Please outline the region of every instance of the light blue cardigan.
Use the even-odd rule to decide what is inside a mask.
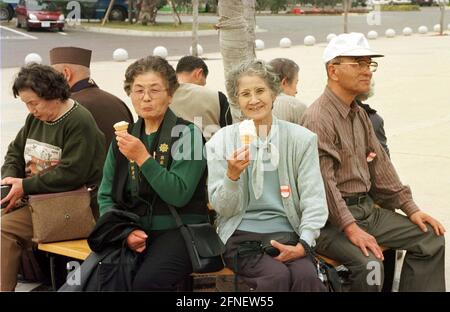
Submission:
[[[317,141],[317,136],[307,129],[298,125],[281,120],[273,116],[273,123],[269,135],[269,140],[278,148],[280,156],[278,171],[280,186],[290,186],[291,192],[288,198],[281,197],[287,217],[295,232],[311,246],[315,246],[315,239],[320,235],[320,230],[325,224],[328,217],[328,212],[324,187],[320,170]],[[226,160],[232,152],[241,146],[239,134],[239,124],[234,124],[219,130],[206,144],[208,168],[208,188],[209,200],[218,217],[217,222],[219,235],[224,243],[230,238],[241,222],[249,201],[249,181],[246,174],[242,173],[240,179],[236,181],[230,180],[226,174],[228,165]]]

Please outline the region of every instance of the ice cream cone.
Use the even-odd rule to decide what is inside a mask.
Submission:
[[[250,145],[252,143],[253,137],[250,135],[241,135],[240,137],[242,145]]]
[[[253,120],[249,119],[251,120],[245,120],[240,123],[239,127],[240,139],[243,146],[251,144],[253,140],[257,135],[255,126]]]
[[[129,130],[128,129],[128,127],[129,123],[125,121],[121,121],[116,123],[112,126],[114,127],[115,131],[120,132]],[[130,163],[132,164],[135,162],[132,160],[130,160]]]
[[[113,126],[116,132],[117,131],[127,131],[129,123],[124,121],[120,121],[120,122],[115,123]]]

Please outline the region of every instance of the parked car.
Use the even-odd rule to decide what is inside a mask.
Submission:
[[[102,19],[107,11],[110,1],[111,0],[76,0],[80,5],[82,19]],[[128,16],[128,0],[115,0],[110,15],[109,19],[112,21],[124,21]],[[67,16],[68,11],[67,4],[72,0],[56,0],[54,1]]]
[[[40,28],[49,29],[57,29],[62,31],[64,27],[64,16],[59,8],[55,5],[54,1],[38,0],[20,0],[15,9],[17,18],[16,25],[17,28],[25,27],[29,31]]]
[[[2,21],[7,20],[7,21],[11,20],[14,16],[15,12],[15,8],[19,0],[0,0],[0,20]]]
[[[412,1],[410,0],[393,0],[393,4],[398,5],[403,5],[412,4]]]

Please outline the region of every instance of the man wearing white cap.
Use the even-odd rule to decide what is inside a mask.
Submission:
[[[407,250],[401,275],[400,291],[445,291],[444,258],[445,249],[444,228],[438,221],[421,211],[413,201],[410,188],[402,184],[389,158],[377,139],[367,113],[356,104],[355,97],[369,90],[372,74],[379,65],[371,59],[383,56],[371,50],[364,35],[359,33],[337,35],[327,46],[323,56],[327,71],[328,81],[324,92],[306,111],[303,117],[303,125],[316,133],[319,139],[319,153],[321,169],[326,191],[330,217],[317,242],[317,251],[344,264],[350,271],[351,291],[380,291],[383,283],[383,255],[380,246]],[[394,209],[401,209],[407,216],[396,213]],[[378,204],[382,209],[375,208],[374,203]]]

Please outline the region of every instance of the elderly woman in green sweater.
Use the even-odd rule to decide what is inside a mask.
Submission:
[[[101,216],[114,209],[131,212],[139,216],[138,228],[129,233],[126,239],[127,246],[139,255],[139,261],[132,287],[133,290],[175,290],[177,284],[192,272],[192,267],[183,239],[169,210],[169,205],[176,207],[183,223],[200,223],[209,220],[206,199],[206,161],[203,155],[203,141],[201,130],[191,123],[179,118],[168,108],[178,84],[175,71],[167,61],[159,57],[149,56],[133,63],[126,69],[124,89],[130,97],[135,110],[139,117],[137,122],[129,127],[128,131],[116,131],[116,137],[111,144],[104,167],[103,176],[98,197]]]
[[[316,135],[301,126],[277,119],[272,113],[273,102],[279,92],[279,81],[277,75],[262,61],[254,60],[242,64],[229,73],[227,79],[229,94],[233,102],[238,103],[244,115],[253,121],[246,121],[223,128],[216,133],[206,145],[209,172],[208,183],[209,199],[218,216],[218,232],[226,247],[224,258],[227,266],[234,270],[249,286],[257,291],[322,291],[326,290],[318,276],[317,270],[307,252],[312,247],[327,219],[328,213],[323,183],[320,171]],[[255,126],[255,137],[251,143],[239,138],[252,134],[246,127],[253,122]]]
[[[48,66],[35,64],[21,68],[13,84],[13,94],[25,104],[30,113],[27,117],[24,125],[8,148],[4,163],[1,169],[1,185],[10,184],[11,189],[5,198],[1,200],[2,205],[1,230],[1,291],[13,291],[16,285],[22,250],[30,246],[33,233],[30,210],[27,201],[27,195],[71,191],[85,185],[89,187],[100,184],[102,166],[105,156],[104,137],[88,110],[70,98],[70,90],[64,76]]]

